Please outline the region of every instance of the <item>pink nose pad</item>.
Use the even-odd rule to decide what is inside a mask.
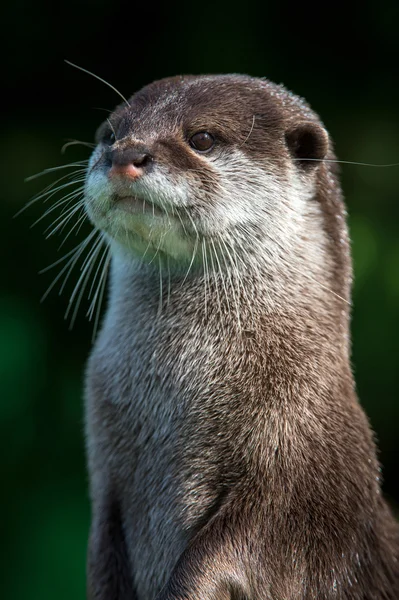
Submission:
[[[139,178],[143,173],[143,169],[134,165],[133,163],[129,163],[125,165],[119,165],[117,164],[113,165],[109,171],[108,176],[110,178],[116,177],[116,176],[128,178],[133,180]]]

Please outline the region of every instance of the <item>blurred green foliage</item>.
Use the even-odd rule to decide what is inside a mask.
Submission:
[[[13,215],[35,194],[57,178],[53,175],[25,184],[23,178],[49,167],[88,157],[86,150],[71,147],[63,157],[59,150],[67,137],[90,141],[105,114],[90,107],[113,107],[119,100],[100,83],[62,64],[64,56],[112,81],[126,96],[154,78],[182,72],[244,72],[281,81],[306,98],[321,115],[335,142],[340,159],[381,164],[399,162],[398,82],[397,5],[393,2],[380,9],[365,3],[361,12],[348,8],[344,21],[332,12],[327,23],[310,10],[276,8],[275,4],[201,4],[201,12],[181,2],[156,11],[147,6],[113,6],[111,15],[105,2],[81,4],[70,2],[62,25],[43,4],[5,5],[4,32],[7,60],[6,73],[10,83],[2,135],[2,193],[0,231],[3,258],[0,297],[0,440],[2,460],[2,539],[4,551],[0,596],[17,600],[85,598],[85,551],[89,520],[89,507],[85,469],[82,382],[85,361],[90,349],[92,326],[84,317],[84,305],[72,333],[63,319],[71,286],[60,299],[55,288],[43,305],[39,300],[58,270],[37,274],[71,248],[76,238],[58,252],[62,236],[45,240],[43,230],[52,222],[50,217],[31,229],[30,225],[43,214],[44,206],[38,202],[14,220]],[[385,169],[342,164],[342,182],[348,206],[355,270],[353,324],[353,363],[359,394],[377,435],[384,470],[385,490],[394,503],[399,501],[398,462],[399,442],[398,363],[399,303],[399,166]]]

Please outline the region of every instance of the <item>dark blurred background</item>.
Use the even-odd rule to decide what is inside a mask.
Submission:
[[[84,453],[82,406],[82,371],[91,345],[92,325],[85,318],[86,302],[71,333],[63,318],[72,286],[59,298],[57,286],[42,305],[40,298],[57,273],[57,268],[39,276],[38,272],[70,250],[79,238],[72,237],[60,251],[61,236],[45,240],[44,231],[53,219],[49,217],[30,229],[47,205],[36,203],[15,220],[12,216],[38,191],[59,178],[55,173],[25,184],[23,179],[46,168],[88,158],[89,149],[73,145],[62,156],[60,147],[70,138],[92,142],[95,130],[107,114],[97,109],[111,109],[120,101],[114,92],[95,79],[64,64],[65,57],[106,79],[127,96],[155,78],[181,73],[241,72],[270,78],[303,95],[320,114],[335,141],[337,154],[343,160],[377,163],[399,163],[399,47],[397,31],[399,12],[398,2],[348,3],[343,11],[333,4],[321,5],[262,2],[174,2],[158,6],[152,2],[123,4],[116,2],[70,0],[66,6],[39,1],[2,4],[2,96],[3,100],[1,214],[2,269],[0,299],[0,393],[1,497],[3,554],[0,597],[21,600],[84,600],[85,552],[89,515]],[[378,437],[386,493],[395,507],[399,501],[398,465],[399,439],[398,367],[399,297],[399,167],[382,169],[342,164],[342,180],[349,213],[355,269],[353,324],[353,362],[359,394]],[[70,277],[76,282],[78,271]]]

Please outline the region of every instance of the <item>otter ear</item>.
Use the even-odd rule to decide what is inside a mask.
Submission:
[[[297,125],[286,132],[285,137],[288,148],[293,159],[298,162],[301,168],[309,170],[318,166],[318,161],[324,160],[328,150],[328,135],[324,128],[317,124],[312,122],[305,122]]]

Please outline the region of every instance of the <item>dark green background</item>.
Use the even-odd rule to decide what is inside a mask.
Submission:
[[[340,159],[378,163],[399,163],[398,76],[399,54],[398,38],[399,6],[396,2],[352,4],[341,10],[331,2],[324,5],[239,2],[166,3],[160,7],[151,2],[110,5],[102,0],[83,3],[73,0],[65,6],[41,2],[10,4],[2,7],[2,95],[6,105],[2,115],[1,239],[2,265],[0,304],[0,410],[2,547],[1,598],[20,600],[84,599],[84,564],[89,515],[84,455],[82,408],[82,374],[91,343],[92,327],[81,314],[72,333],[63,319],[70,287],[61,299],[55,290],[42,305],[39,300],[57,271],[38,276],[38,271],[63,255],[56,252],[62,238],[45,241],[43,233],[51,218],[30,229],[30,225],[44,212],[40,202],[13,221],[12,216],[39,190],[56,179],[53,175],[24,184],[24,178],[43,169],[89,156],[85,149],[70,148],[63,157],[59,150],[68,137],[91,142],[96,128],[106,114],[96,108],[113,108],[119,98],[101,83],[63,64],[64,57],[104,77],[128,95],[155,78],[181,73],[242,72],[271,78],[305,97],[322,117],[335,142]],[[399,167],[382,169],[342,165],[342,180],[349,212],[355,268],[353,327],[353,361],[359,394],[378,437],[386,491],[394,504],[399,501],[399,484],[397,476],[399,406],[398,401],[399,249]],[[64,248],[70,251],[74,240]]]

